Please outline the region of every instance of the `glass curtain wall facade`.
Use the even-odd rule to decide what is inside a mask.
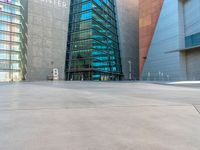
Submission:
[[[17,81],[25,79],[26,69],[26,40],[27,42],[26,35],[26,27],[24,15],[25,14],[25,10],[20,0],[0,0],[0,81]]]
[[[67,80],[119,80],[122,75],[120,55],[117,28],[114,0],[71,0],[70,14],[69,31],[68,35],[66,69],[66,76]]]

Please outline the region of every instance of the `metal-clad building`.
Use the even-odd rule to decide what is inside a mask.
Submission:
[[[162,0],[157,4],[152,0],[152,6],[148,2],[150,1],[144,1],[140,0],[140,7],[144,8],[140,10],[140,14],[147,12],[147,16],[151,16],[153,14],[149,14],[148,10],[151,6],[154,11],[154,16],[158,17],[153,20],[140,16],[140,70],[140,75],[141,79],[146,80],[200,80],[200,70],[198,66],[200,65],[200,35],[200,1],[196,0]],[[145,36],[145,33],[149,35],[150,36]],[[150,28],[149,26],[153,24]]]

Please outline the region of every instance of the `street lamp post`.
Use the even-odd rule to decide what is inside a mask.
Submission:
[[[50,74],[51,72],[49,79],[52,80],[53,80],[54,76],[53,73],[54,65],[54,61],[50,61]]]
[[[131,67],[132,63],[130,59],[128,62],[129,66],[129,80],[132,80],[132,65]]]

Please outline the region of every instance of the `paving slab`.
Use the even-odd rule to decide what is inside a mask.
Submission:
[[[139,107],[129,108],[125,107],[113,108],[61,109],[22,110],[10,111],[0,111],[0,149],[5,150],[47,150],[51,149],[60,150],[109,150],[130,150],[128,149],[138,150],[198,150],[200,146],[200,119],[199,115],[192,106],[157,106],[153,107],[148,106],[144,107]]]
[[[110,82],[30,82],[28,83],[4,84],[0,84],[0,150],[94,150],[199,150],[200,146],[200,113],[196,110],[200,110],[200,89],[194,88],[168,86],[148,83]]]
[[[194,105],[194,106],[199,113],[200,113],[200,105]]]
[[[138,83],[113,83],[107,82],[103,83],[95,82],[36,82],[30,83],[24,83],[12,84],[4,85],[0,86],[0,109],[15,109],[48,108],[56,108],[65,107],[69,108],[80,107],[97,107],[120,106],[127,106],[150,105],[181,105],[196,104],[200,104],[200,89],[185,88],[179,87],[175,87],[152,84]]]

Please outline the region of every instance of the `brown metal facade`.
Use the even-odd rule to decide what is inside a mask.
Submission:
[[[139,0],[139,48],[140,46],[139,55],[140,55],[139,58],[140,59],[139,66],[140,77],[141,77],[143,69],[143,67],[147,58],[148,50],[150,46],[151,42],[155,29],[160,13],[162,7],[163,1],[164,0]]]

